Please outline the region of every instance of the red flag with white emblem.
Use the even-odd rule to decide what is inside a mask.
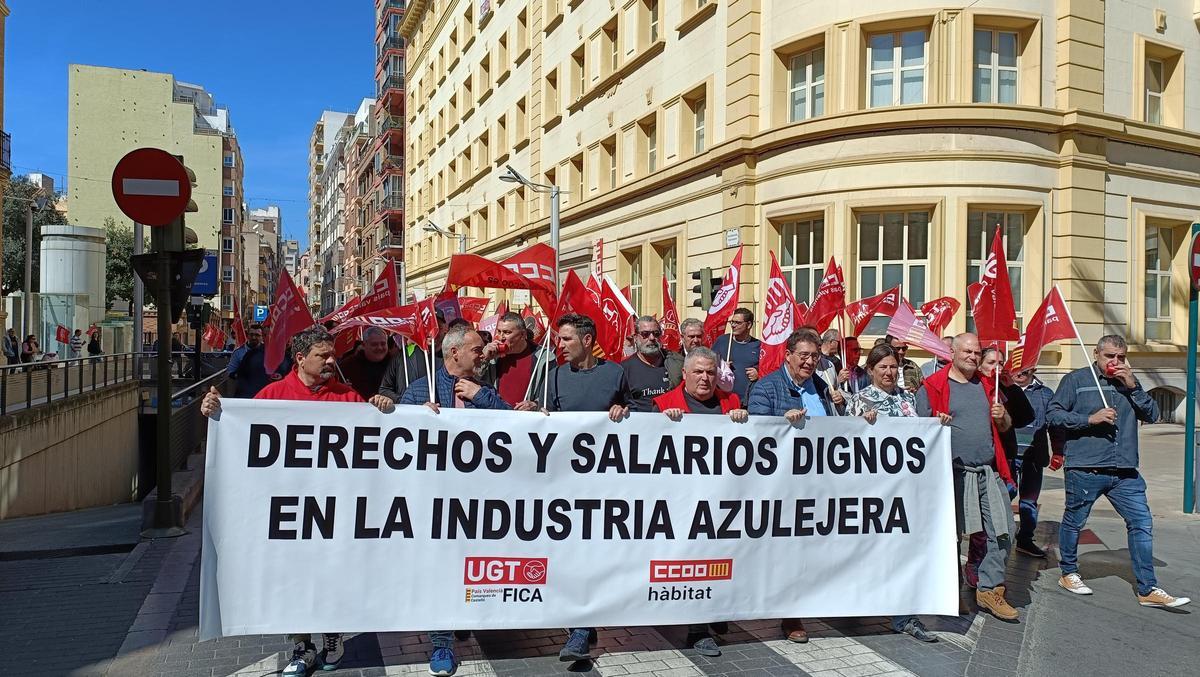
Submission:
[[[234,315],[232,329],[234,334],[236,346],[239,347],[247,342],[246,335],[243,321],[236,298],[233,302],[233,313]]]
[[[846,308],[844,276],[842,270],[832,256],[827,265],[826,270],[811,304],[806,323],[813,325],[818,332],[824,332],[838,315]]]
[[[475,325],[482,320],[487,306],[491,299],[484,297],[459,297],[458,301],[459,303],[460,316]]]
[[[663,331],[662,340],[662,345],[664,349],[678,352],[682,350],[682,339],[679,326],[680,322],[676,306],[671,296],[668,282],[665,275],[662,278],[663,314],[660,323]]]
[[[936,334],[941,334],[949,324],[952,318],[961,307],[961,303],[956,299],[947,296],[929,301],[922,305],[920,310],[930,330]]]
[[[900,288],[897,286],[880,294],[854,302],[846,306],[846,313],[851,323],[855,337],[861,334],[875,315],[891,316],[895,311],[900,299]]]
[[[1008,372],[1017,373],[1036,366],[1042,349],[1054,341],[1078,338],[1073,325],[1069,318],[1069,311],[1056,285],[1045,298],[1036,311],[1030,316],[1025,330],[1012,350],[1006,368]]]
[[[279,281],[277,285],[275,301],[270,312],[273,321],[267,338],[264,365],[265,371],[269,374],[274,373],[283,359],[287,342],[296,334],[315,325],[314,320],[298,289],[286,268],[281,268]]]
[[[981,271],[980,282],[968,285],[968,293],[971,300],[971,311],[975,321],[977,334],[982,345],[994,341],[1018,340],[1019,334],[1016,325],[1015,308],[1010,280],[1007,269],[1002,233],[997,227],[989,255]]]
[[[553,249],[544,243],[538,243],[498,263],[477,255],[459,254],[452,255],[447,280],[448,289],[467,287],[513,289],[528,289],[544,310],[552,309],[557,295],[557,289],[554,271],[555,258]]]
[[[627,335],[630,321],[636,317],[636,313],[627,299],[608,276],[604,276],[602,290],[600,296],[600,306],[601,316],[592,318],[597,323],[598,343],[608,358],[614,361],[620,361],[623,355],[624,341]]]
[[[796,303],[792,291],[779,266],[774,253],[771,252],[771,269],[765,296],[765,315],[763,319],[760,346],[759,370],[760,378],[772,372],[782,364],[785,356],[787,339],[796,330]]]
[[[725,332],[727,324],[738,304],[743,248],[740,246],[725,274],[721,286],[716,293],[709,308],[704,324],[704,331],[703,344],[711,347],[716,338]]]

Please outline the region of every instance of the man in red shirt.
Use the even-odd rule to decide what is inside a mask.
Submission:
[[[528,330],[519,314],[510,312],[503,315],[497,323],[495,335],[496,339],[490,346],[498,353],[495,362],[496,388],[503,400],[512,406],[533,398],[532,393],[541,393],[546,375],[546,362],[551,353],[530,342]]]
[[[334,378],[337,367],[333,336],[323,328],[314,326],[297,334],[291,339],[295,360],[295,368],[280,380],[271,383],[258,392],[254,399],[317,401],[328,402],[366,402],[355,390]],[[344,655],[342,633],[324,633],[324,649],[319,656],[309,634],[288,635],[295,645],[290,661],[281,673],[285,677],[304,677],[320,662],[323,669],[334,670]],[[207,417],[216,417],[220,411],[220,393],[212,386],[201,404],[201,413]],[[390,400],[376,402],[376,397],[371,402],[386,413],[395,407]]]

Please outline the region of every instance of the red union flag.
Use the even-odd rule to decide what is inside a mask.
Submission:
[[[851,322],[853,332],[855,336],[861,335],[863,331],[875,315],[891,316],[895,311],[900,299],[900,288],[897,286],[880,294],[854,302],[846,306],[846,313]]]
[[[721,286],[716,293],[704,322],[703,344],[710,347],[719,335],[724,334],[728,321],[738,305],[743,248],[740,246],[726,272]]]
[[[323,325],[329,321],[339,324],[349,317],[354,314],[360,301],[360,296],[355,296],[349,300],[339,308],[331,313],[319,319],[318,323]],[[380,284],[377,280],[376,284]]]
[[[286,268],[281,268],[279,281],[276,291],[276,298],[269,315],[273,319],[267,339],[264,367],[268,374],[274,373],[283,359],[286,345],[292,336],[314,325],[314,320],[299,291]]]
[[[498,263],[477,255],[459,254],[452,255],[446,284],[452,289],[467,287],[513,289],[529,289],[536,293],[542,292],[551,296],[556,296],[556,282],[554,274],[554,250],[544,243],[538,243]]]
[[[759,366],[760,378],[772,372],[782,364],[786,351],[787,338],[796,330],[796,303],[789,285],[784,277],[773,252],[771,252],[771,269],[765,296],[765,315],[762,323]]]
[[[353,306],[345,316],[347,317],[371,313],[390,308],[399,307],[399,286],[394,265],[389,260],[375,281],[370,292],[362,296],[360,301]],[[334,315],[344,312],[349,304],[349,302],[333,314]],[[338,319],[331,317],[336,323]]]
[[[407,337],[419,345],[426,345],[429,339],[437,334],[437,324],[433,305],[434,299],[430,297],[420,302],[381,310],[371,313],[349,317],[330,331],[339,335],[348,330],[354,330],[351,335],[366,327],[377,327],[391,333]]]
[[[794,318],[795,326],[798,328],[805,325],[805,324],[809,309],[807,304],[796,300],[794,308]]]
[[[233,312],[234,316],[232,328],[234,333],[235,341],[237,348],[246,343],[246,334],[241,313],[236,299],[233,300]]]
[[[205,329],[202,336],[205,343],[216,351],[223,348],[226,339],[226,335],[214,321],[210,320]]]
[[[599,324],[603,314],[600,307],[598,298],[583,282],[573,270],[567,272],[564,282],[562,292],[558,300],[557,306],[550,318],[550,330],[556,329],[558,321],[566,314],[579,314],[589,317]]]
[[[1056,285],[1045,298],[1040,306],[1030,317],[1025,330],[1012,350],[1006,368],[1010,373],[1018,373],[1035,366],[1044,347],[1053,341],[1078,338],[1069,317],[1069,311]]]
[[[483,315],[490,299],[483,297],[458,297],[459,304],[460,316],[475,325],[483,319]]]
[[[662,278],[663,313],[660,323],[663,331],[662,344],[664,349],[677,352],[682,350],[682,339],[679,326],[680,322],[676,306],[671,296],[668,282],[665,275]]]
[[[912,345],[918,346],[933,354],[949,361],[952,357],[950,349],[940,339],[937,335],[930,331],[922,319],[917,317],[915,311],[907,299],[903,299],[896,309],[888,328],[887,333]]]
[[[808,314],[807,323],[812,325],[820,332],[824,332],[832,322],[846,307],[844,277],[841,268],[832,256],[827,265],[825,274],[819,285]]]
[[[948,325],[961,306],[959,301],[951,297],[942,297],[934,300],[929,301],[922,305],[920,311],[931,331],[936,334],[941,334]]]
[[[622,360],[624,343],[630,320],[636,317],[636,313],[625,297],[609,277],[605,275],[600,296],[600,317],[593,318],[597,325],[599,345],[609,359],[615,362]]]
[[[1019,333],[1015,327],[1016,317],[1011,285],[1007,269],[1003,239],[1000,229],[996,228],[991,250],[981,272],[979,282],[968,286],[968,293],[971,300],[972,315],[975,319],[976,331],[981,344],[993,341],[1006,341],[1018,339]]]
[[[56,325],[56,342],[66,344],[70,342],[70,333],[68,328],[61,325]]]

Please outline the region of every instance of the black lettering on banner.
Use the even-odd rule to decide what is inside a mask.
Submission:
[[[329,468],[329,457],[333,455],[338,468],[348,468],[344,448],[349,438],[349,433],[345,428],[338,426],[321,426],[317,431],[317,455],[316,468]]]
[[[543,499],[534,499],[533,504],[533,510],[526,511],[527,501],[517,501],[514,526],[518,539],[525,541],[535,541],[541,534]],[[530,523],[526,524],[526,518],[531,518]]]
[[[377,452],[379,448],[378,438],[382,429],[375,427],[355,427],[353,437],[352,467],[357,468],[363,468],[374,469],[379,467],[378,459],[365,457],[366,452]],[[339,450],[339,459],[342,458]],[[344,464],[344,459],[339,461]],[[345,467],[343,464],[338,467]]]
[[[605,500],[605,509],[603,535],[604,540],[612,540],[614,531],[620,532],[620,539],[630,540],[630,533],[625,522],[629,515],[629,505],[625,500]]]
[[[271,424],[250,424],[247,467],[252,468],[262,468],[269,467],[277,461],[280,453],[280,437],[278,429]],[[265,453],[263,448],[262,441],[265,436],[267,442]]]
[[[462,501],[455,498],[449,499],[448,512],[447,538],[452,539],[458,538],[459,531],[461,530],[463,538],[473,540],[477,538],[478,505],[477,501],[468,501],[465,509]]]
[[[701,474],[706,475],[711,474],[706,456],[708,452],[708,437],[685,435],[683,444],[684,462],[684,475]]]
[[[550,433],[543,439],[540,435],[535,432],[529,432],[528,436],[533,447],[536,457],[536,473],[545,473],[549,454],[559,433]]]
[[[832,532],[836,525],[836,520],[837,516],[836,509],[836,498],[828,498],[827,509],[824,522],[817,521],[816,526],[816,530],[818,535],[827,536]]]
[[[401,453],[397,456],[397,439],[402,440],[404,444],[410,444],[414,441],[412,435],[406,428],[398,427],[388,431],[384,438],[383,447],[383,457],[386,464],[392,470],[405,470],[412,462],[413,458],[408,452],[401,449]]]
[[[871,533],[872,528],[875,533],[884,533],[882,523],[880,519],[883,513],[884,503],[883,499],[876,497],[866,497],[862,498],[863,516],[862,534]]]
[[[865,471],[872,474],[877,473],[878,461],[878,454],[877,441],[875,437],[856,437],[854,440],[854,457],[855,467],[854,472],[860,474]]]
[[[804,437],[795,437],[793,440],[793,453],[792,474],[797,475],[808,474],[814,465],[817,454],[811,439]]]
[[[907,453],[910,459],[907,464],[909,471],[914,474],[918,474],[922,472],[925,466],[926,455],[925,454],[925,443],[923,439],[918,437],[913,437],[908,439],[907,448]]]
[[[595,442],[594,437],[587,433],[581,433],[576,435],[572,443],[572,449],[577,457],[571,461],[571,466],[574,471],[581,474],[590,472],[595,464],[595,456],[592,446]]]
[[[767,500],[760,501],[761,507],[758,511],[755,510],[754,501],[747,500],[745,507],[745,532],[747,537],[754,538],[760,538],[766,535],[771,515]]]
[[[429,458],[434,457],[434,468],[438,471],[444,471],[446,467],[448,439],[448,434],[446,430],[429,431],[421,428],[418,432],[417,453],[417,470],[423,471],[429,469]],[[436,436],[432,441],[430,435]]]
[[[547,535],[553,540],[559,541],[568,538],[571,532],[571,522],[566,513],[570,510],[570,501],[563,499],[555,499],[550,502],[548,510],[548,519],[556,526],[551,526],[547,528]]]
[[[270,500],[268,531],[268,540],[294,540],[298,537],[295,529],[284,529],[281,525],[285,522],[294,522],[296,518],[296,512],[285,512],[285,508],[295,508],[299,506],[299,496],[273,496]]]
[[[827,452],[829,457],[827,462],[829,470],[835,474],[843,474],[850,471],[851,467],[850,450],[850,441],[844,437],[833,437],[828,440]],[[818,467],[820,464],[820,459],[818,459]]]
[[[745,476],[750,470],[755,458],[754,445],[748,438],[741,436],[735,436],[730,441],[726,451],[728,458],[727,465],[734,476]],[[743,458],[739,458],[739,454],[743,455]]]
[[[778,466],[778,457],[775,451],[776,443],[776,439],[772,437],[762,437],[758,443],[758,452],[759,459],[755,465],[757,471],[760,475],[767,476],[774,474]]]
[[[688,536],[688,540],[697,540],[701,535],[708,539],[716,539],[716,533],[710,508],[707,501],[699,501],[696,506]]]
[[[443,498],[433,498],[433,508],[431,526],[431,539],[436,540],[441,539],[442,521],[442,512]]]
[[[810,523],[813,519],[813,510],[815,507],[815,499],[802,498],[796,500],[796,510],[795,508],[796,519],[795,534],[798,536],[813,536],[814,530]]]
[[[740,512],[742,505],[741,501],[726,501],[724,500],[719,502],[719,509],[727,511],[725,517],[720,526],[717,533],[717,539],[736,539],[740,537],[740,530],[732,527],[733,523]]]
[[[507,432],[499,431],[489,435],[487,443],[488,450],[491,457],[486,460],[485,464],[489,470],[495,473],[505,472],[511,465],[512,459],[512,452],[507,446],[513,442],[511,437]]]
[[[851,497],[843,497],[838,500],[838,516],[837,525],[838,533],[842,535],[852,535],[858,533],[856,526],[851,522],[858,518],[858,499]]]
[[[452,450],[454,465],[459,472],[469,473],[475,471],[483,461],[483,442],[477,433],[471,430],[464,430],[455,435],[452,445]],[[464,450],[470,455],[464,456]]]
[[[378,539],[380,535],[380,530],[375,527],[368,527],[366,518],[367,504],[368,500],[366,496],[358,496],[356,500],[356,509],[354,535],[354,539]]]
[[[773,512],[772,519],[772,537],[785,537],[797,535],[794,532],[795,528],[794,525],[790,526],[785,525],[782,520],[783,514],[782,501],[772,501]],[[764,510],[765,508],[765,500],[764,502]]]
[[[653,471],[650,464],[639,460],[640,439],[637,435],[629,436],[629,441],[630,449],[628,471],[633,474],[649,474]]]
[[[312,439],[301,439],[300,435],[311,436],[315,429],[313,425],[287,425],[286,442],[284,452],[284,468],[310,468],[314,465],[312,458],[303,458],[297,456],[295,452],[312,449]]]
[[[655,501],[654,507],[652,511],[650,524],[646,531],[645,535],[647,539],[652,539],[659,535],[663,536],[667,539],[672,540],[675,538],[672,524],[669,513],[667,501],[659,499]]]
[[[508,532],[511,518],[507,502],[502,500],[486,499],[483,506],[483,529],[481,537],[485,540],[502,540]]]
[[[390,538],[393,533],[400,532],[403,537],[409,539],[413,538],[413,533],[411,525],[411,520],[408,511],[406,498],[402,497],[394,497],[386,522],[381,535],[382,538]]]
[[[910,533],[904,502],[902,497],[894,497],[892,503],[888,518],[886,529],[888,533],[898,530],[905,534]]]
[[[592,525],[593,513],[600,509],[601,505],[601,501],[596,499],[577,499],[575,502],[575,509],[582,512],[582,516],[583,524],[581,528],[581,538],[587,540],[592,538]]]
[[[659,448],[654,462],[653,469],[653,474],[662,474],[669,469],[670,474],[680,475],[680,468],[678,455],[675,448],[673,436],[666,435],[660,438]]]
[[[599,461],[596,468],[597,472],[602,473],[606,472],[610,469],[620,474],[626,474],[626,468],[620,443],[620,437],[614,434],[610,434],[605,436]]]

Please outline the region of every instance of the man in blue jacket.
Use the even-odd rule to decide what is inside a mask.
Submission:
[[[1144,606],[1165,608],[1181,606],[1190,602],[1188,598],[1171,596],[1157,585],[1152,554],[1152,517],[1147,502],[1145,481],[1138,471],[1138,421],[1155,422],[1159,417],[1158,407],[1148,393],[1143,390],[1126,361],[1127,343],[1120,335],[1106,335],[1100,339],[1094,351],[1094,363],[1065,375],[1050,402],[1046,417],[1050,426],[1063,429],[1065,438],[1064,448],[1066,503],[1060,531],[1060,586],[1074,594],[1089,595],[1093,592],[1079,577],[1077,550],[1079,535],[1096,500],[1103,494],[1126,522],[1130,555],[1137,584],[1138,603]]]
[[[246,333],[246,344],[234,351],[227,366],[227,373],[235,383],[234,398],[252,398],[270,382],[281,378],[291,371],[291,362],[286,357],[277,368],[275,374],[267,374],[264,365],[265,350],[263,343],[263,332],[260,324],[251,324]]]
[[[1033,540],[1037,522],[1037,505],[1043,481],[1043,469],[1049,464],[1051,455],[1063,453],[1061,432],[1058,428],[1051,429],[1046,420],[1046,413],[1055,392],[1036,377],[1036,367],[1012,375],[1013,383],[1022,389],[1034,416],[1033,421],[1025,426],[1014,429],[1019,452],[1018,463],[1019,511],[1020,523],[1015,540],[1015,549],[1026,556],[1045,559],[1046,553]]]
[[[402,395],[400,403],[410,405],[424,405],[439,413],[441,408],[511,409],[494,388],[477,381],[475,375],[484,362],[484,342],[476,330],[467,325],[458,325],[447,330],[441,343],[444,362],[435,370],[436,403],[430,397],[429,378],[422,377],[412,382]],[[453,650],[454,632],[446,630],[429,632],[434,649],[430,659],[429,670],[430,675],[444,677],[454,674],[459,665]]]

